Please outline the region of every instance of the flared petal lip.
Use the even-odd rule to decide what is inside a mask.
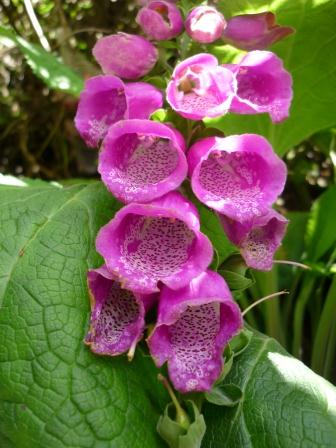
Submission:
[[[191,65],[201,64],[203,60],[204,60],[213,55],[200,54],[192,57],[177,66],[175,78],[173,71],[173,76],[168,85],[166,91],[166,99],[169,104],[177,113],[185,118],[193,120],[200,120],[206,117],[213,118],[226,114],[230,110],[231,104],[237,92],[237,80],[232,71],[224,66],[217,66],[217,59],[214,57],[209,58],[210,64],[207,65],[213,69],[212,77],[213,81],[216,82],[215,75],[215,70],[225,70],[226,75],[231,75],[231,93],[227,97],[227,98],[217,105],[208,109],[206,115],[204,112],[190,111],[186,111],[183,107],[183,105],[179,106],[177,100],[176,102],[178,77],[185,69]],[[197,62],[192,62],[185,65],[186,61],[193,59]]]
[[[126,107],[124,118],[128,118],[129,108],[129,99],[126,92],[126,87],[124,83],[121,79],[116,76],[112,75],[98,75],[93,77],[92,77],[85,81],[84,88],[80,94],[80,96],[77,111],[74,120],[76,128],[80,134],[85,133],[87,125],[87,119],[82,118],[82,110],[86,107],[85,103],[91,96],[106,91],[116,89],[122,89],[124,92]],[[86,144],[90,147],[96,148],[97,144],[86,139],[85,140]]]
[[[160,197],[173,190],[179,187],[187,176],[188,166],[185,154],[186,149],[184,140],[177,130],[174,130],[164,124],[147,120],[134,119],[130,120],[123,120],[110,127],[108,133],[103,142],[101,151],[99,155],[98,170],[106,187],[120,200],[127,203],[135,201],[138,202],[147,202]],[[169,176],[156,184],[149,184],[145,186],[136,193],[126,193],[125,188],[122,184],[112,180],[109,174],[110,168],[105,168],[110,166],[109,159],[111,152],[110,148],[116,140],[124,135],[133,133],[138,133],[142,135],[155,136],[169,139],[173,144],[175,150],[178,156],[177,166]]]
[[[161,91],[149,83],[139,81],[137,82],[131,82],[125,83],[125,89],[127,104],[127,114],[124,119],[135,119],[148,119],[151,114],[156,110],[161,108],[163,103],[163,95]],[[142,110],[140,115],[138,109],[142,106],[137,103],[137,99],[141,98],[140,102],[141,101],[146,101],[146,97],[151,97],[151,108],[146,108],[146,117]],[[140,94],[139,89],[141,92]]]
[[[271,73],[281,73],[282,82],[288,86],[286,87],[287,94],[276,101],[281,105],[281,113],[272,111],[272,105],[259,105],[241,97],[236,93],[233,98],[231,106],[231,111],[233,112],[249,114],[258,113],[269,113],[271,120],[275,123],[280,123],[289,117],[289,111],[293,95],[292,88],[293,81],[290,73],[286,71],[280,58],[272,52],[263,50],[254,50],[246,54],[238,64],[225,64],[222,66],[230,69],[233,73],[237,75],[241,67],[256,67],[259,65],[266,63],[272,65]]]
[[[260,215],[266,212],[268,207],[276,200],[283,190],[285,184],[287,172],[286,164],[275,154],[269,142],[262,136],[255,134],[243,134],[239,135],[232,135],[224,138],[218,137],[209,137],[198,141],[190,148],[188,156],[189,168],[189,174],[193,191],[199,200],[217,211],[235,220],[236,216],[228,212],[226,206],[227,200],[207,200],[207,190],[203,189],[198,180],[202,162],[208,158],[211,152],[219,150],[230,153],[239,152],[244,152],[255,153],[262,156],[269,166],[274,172],[273,180],[276,179],[273,187],[268,189],[268,194],[269,198],[261,208]],[[252,147],[248,144],[254,140]],[[255,216],[251,214],[250,218]],[[258,145],[254,142],[258,141]]]

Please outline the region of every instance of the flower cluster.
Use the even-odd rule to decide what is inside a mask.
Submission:
[[[104,74],[89,78],[81,95],[75,120],[76,128],[89,147],[100,147],[98,170],[107,189],[125,205],[99,232],[95,246],[104,259],[104,265],[87,273],[92,311],[90,329],[85,341],[95,353],[114,356],[127,352],[131,359],[137,343],[143,335],[147,310],[157,305],[157,319],[147,341],[150,352],[158,367],[167,362],[169,375],[176,389],[182,392],[209,390],[220,375],[223,367],[222,353],[226,344],[242,328],[242,316],[223,278],[209,269],[213,254],[211,242],[200,229],[200,219],[195,205],[182,194],[181,184],[189,179],[195,197],[217,213],[228,237],[239,249],[248,267],[267,270],[272,267],[274,253],[280,244],[288,221],[271,208],[284,186],[287,168],[264,137],[253,134],[201,138],[188,148],[184,136],[171,124],[150,120],[152,113],[163,106],[164,97],[173,110],[191,124],[206,117],[218,117],[230,112],[242,114],[268,113],[274,123],[287,118],[292,96],[291,77],[275,54],[263,48],[290,32],[288,28],[277,26],[271,13],[237,17],[227,20],[214,7],[202,6],[192,9],[184,22],[181,12],[174,2],[154,0],[145,3],[138,13],[136,20],[147,37],[120,33],[101,38],[94,47],[93,54]],[[178,63],[170,76],[165,94],[147,82],[128,82],[123,80],[137,80],[151,71],[157,62],[159,51],[152,42],[176,38],[184,29],[192,40],[205,44],[222,39],[251,50],[237,64],[221,65],[213,54],[201,52]]]

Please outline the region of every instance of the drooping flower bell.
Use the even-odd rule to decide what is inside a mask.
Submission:
[[[172,39],[182,32],[184,24],[182,16],[177,6],[167,1],[159,0],[155,0],[150,2],[139,11],[136,18],[136,21],[140,26],[144,32],[149,38],[160,41]]]
[[[192,188],[198,199],[205,204],[232,219],[240,221],[245,221],[264,214],[282,191],[286,180],[286,165],[273,151],[272,147],[265,138],[255,134],[232,135],[225,138],[213,137],[201,139],[190,148],[188,156],[189,172]]]
[[[293,94],[292,89],[292,77],[284,68],[281,59],[273,53],[268,51],[251,51],[243,57],[239,64],[232,64],[224,66],[231,69],[235,75],[237,80],[237,92],[231,104],[230,112],[245,114],[268,113],[272,121],[276,123],[282,121],[288,117]]]
[[[102,180],[115,197],[126,203],[133,202],[147,202],[159,197],[179,187],[187,175],[187,163],[185,153],[185,145],[183,137],[178,131],[163,124],[148,120],[123,120],[111,126],[103,143],[99,158],[98,170],[102,177]]]
[[[200,120],[206,117],[215,117],[223,115],[229,110],[233,97],[236,92],[236,82],[232,72],[227,68],[218,66],[218,61],[213,55],[202,53],[188,58],[176,66],[173,72],[172,78],[167,87],[167,100],[173,109],[179,114],[186,118],[194,120]]]
[[[145,322],[144,321],[145,312],[157,299],[157,295],[143,295],[134,293],[128,290],[122,289],[120,285],[113,275],[108,271],[105,265],[97,269],[89,270],[87,276],[91,302],[91,313],[90,328],[85,340],[85,343],[90,346],[91,350],[96,354],[115,356],[129,351],[129,357],[132,358],[137,343],[142,337]]]
[[[127,118],[149,118],[152,112],[161,107],[163,100],[161,92],[150,84],[142,82],[129,83],[124,84],[122,80],[117,77],[110,75],[99,75],[86,81],[84,90],[81,92],[77,112],[75,118],[75,125],[80,135],[89,147],[98,147],[105,136],[109,127],[114,123]]]
[[[153,331],[148,339],[148,343],[152,357],[159,368],[167,361],[169,375],[174,387],[183,393],[195,391],[208,391],[221,374],[223,363],[222,353],[225,346],[242,326],[242,317],[238,306],[233,300],[229,289],[223,278],[217,273],[207,270],[194,279],[186,286],[176,291],[163,287],[160,295],[158,317],[157,322]]]
[[[156,63],[158,58],[158,52],[155,46],[150,42],[141,36],[119,32],[119,33],[103,37],[97,41],[93,49],[93,55],[105,74],[112,74],[127,79],[138,79],[149,73]]]
[[[177,289],[185,285],[207,268],[211,261],[213,253],[212,245],[206,236],[200,232],[200,224],[198,214],[193,204],[187,200],[179,192],[172,192],[147,204],[131,203],[117,212],[112,220],[100,230],[97,237],[96,244],[97,251],[102,255],[109,270],[117,276],[123,287],[141,293],[146,294],[159,291],[158,282],[162,282],[172,289]]]
[[[285,233],[288,222],[287,219],[271,208],[266,214],[254,218],[248,221],[241,223],[219,214],[221,222],[226,233],[231,242],[238,246],[242,256],[249,267],[260,270],[271,270],[273,263],[273,258],[274,254],[280,245]]]
[[[276,24],[276,16],[271,12],[261,12],[263,13],[251,14],[247,14],[235,16],[228,20],[227,25],[223,33],[223,39],[228,43],[236,47],[246,51],[257,50],[263,50],[294,32],[294,28],[287,26],[283,26]]]
[[[193,40],[204,44],[211,43],[220,38],[226,26],[226,22],[223,15],[213,7],[207,6],[198,6],[190,11],[187,17],[185,24],[186,32]]]

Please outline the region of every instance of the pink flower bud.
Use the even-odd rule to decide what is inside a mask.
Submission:
[[[104,37],[98,40],[93,49],[93,54],[105,74],[109,74],[116,75],[122,78],[129,79],[137,79],[142,77],[151,71],[158,59],[158,52],[156,48],[151,42],[140,36],[120,32],[116,34]]]
[[[180,34],[183,29],[183,21],[182,16],[179,10],[175,5],[168,2],[160,0],[161,1],[152,1],[140,10],[136,18],[136,21],[140,26],[146,35],[150,38],[158,41],[171,39]]]
[[[291,34],[295,31],[292,27],[276,25],[276,18],[274,14],[270,12],[262,12],[264,13],[240,15],[233,17],[228,21],[226,29],[224,30],[223,37],[226,42],[238,48],[249,51],[252,50],[262,50]]]
[[[200,6],[193,9],[189,14],[186,20],[185,25],[186,31],[189,36],[195,41],[202,43],[211,43],[220,38],[226,25],[226,22],[223,15],[214,8],[207,6]]]

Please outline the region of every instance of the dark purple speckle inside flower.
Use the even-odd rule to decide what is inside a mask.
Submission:
[[[96,345],[99,341],[100,346],[107,346],[111,352],[121,353],[128,350],[133,341],[137,331],[137,324],[140,312],[138,304],[132,292],[121,288],[119,283],[112,281],[108,296],[103,303],[95,324],[95,332],[94,330]]]
[[[262,191],[267,179],[267,164],[258,154],[245,152],[228,153],[214,150],[207,159],[202,162],[199,175],[199,181],[202,188],[208,192],[208,200],[221,200],[228,204],[231,204],[233,208],[238,208],[242,212],[250,211],[257,213],[258,205],[263,195]]]
[[[195,237],[194,233],[189,229],[185,223],[177,219],[164,217],[146,217],[130,214],[125,219],[122,227],[123,231],[119,238],[120,244],[121,261],[129,272],[143,273],[144,277],[151,276],[163,278],[180,271],[182,265],[188,260],[193,244]]]
[[[153,185],[162,182],[173,173],[177,166],[179,159],[177,152],[170,140],[154,136],[142,135],[133,133],[122,136],[115,143],[113,150],[113,159],[111,162],[110,177],[125,185],[128,192],[135,192],[140,188],[150,184]]]
[[[220,305],[217,301],[196,306],[188,306],[176,323],[169,327],[169,331],[172,354],[172,362],[169,369],[176,372],[176,381],[185,383],[187,390],[197,389],[198,383],[198,378],[205,379],[216,367],[213,361],[214,356],[216,356],[216,347],[215,340],[220,330]]]

